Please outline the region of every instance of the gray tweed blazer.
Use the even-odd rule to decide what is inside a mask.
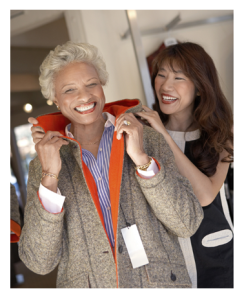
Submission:
[[[42,168],[38,157],[31,161],[29,168],[29,177],[27,191],[27,202],[25,210],[24,223],[19,244],[19,256],[26,266],[34,272],[40,274],[46,274],[50,272],[58,265],[57,288],[174,288],[191,287],[191,283],[189,278],[180,246],[178,242],[178,237],[190,237],[198,229],[203,217],[203,212],[188,180],[180,175],[175,164],[173,155],[163,136],[150,127],[144,126],[144,148],[146,153],[156,159],[160,165],[160,170],[156,176],[147,180],[141,178],[136,174],[133,163],[124,148],[122,154],[123,166],[120,186],[114,187],[119,193],[118,213],[116,234],[115,255],[112,251],[89,189],[82,165],[80,148],[77,142],[71,139],[69,145],[61,147],[62,167],[58,186],[62,194],[66,196],[63,212],[56,214],[48,213],[43,207],[38,197],[38,191],[41,179]],[[125,217],[130,224],[136,224],[149,261],[148,265],[133,269],[121,232],[122,228],[126,227]],[[129,108],[127,112],[141,111],[141,103],[135,107]]]

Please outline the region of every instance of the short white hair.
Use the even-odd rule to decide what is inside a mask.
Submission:
[[[43,95],[46,99],[54,100],[55,96],[55,92],[54,85],[55,75],[63,68],[69,64],[75,62],[83,62],[92,65],[96,69],[99,78],[102,85],[106,84],[108,80],[108,73],[106,70],[106,65],[98,51],[97,47],[94,46],[87,43],[76,43],[69,41],[64,44],[56,46],[54,50],[50,51],[40,67],[40,71],[39,82],[41,87],[41,91]]]

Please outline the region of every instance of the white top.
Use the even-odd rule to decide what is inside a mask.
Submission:
[[[185,142],[195,140],[199,138],[200,138],[200,130],[198,129],[190,132],[185,132],[175,131],[167,130],[171,137],[177,145],[181,150],[184,154],[185,146]]]
[[[183,255],[185,260],[188,273],[192,283],[192,288],[197,288],[197,274],[196,265],[195,261],[192,247],[190,238],[182,238],[178,237],[178,238]],[[184,153],[185,149],[185,143],[188,141],[197,140],[200,136],[200,131],[198,128],[197,130],[189,132],[185,132],[173,131],[167,130],[171,137],[183,153]]]

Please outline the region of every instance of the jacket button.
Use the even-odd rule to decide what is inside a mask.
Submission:
[[[121,253],[123,252],[123,246],[121,244],[118,249],[120,254]]]
[[[175,273],[174,275],[172,272],[171,270],[171,280],[173,281],[177,280],[176,279]]]

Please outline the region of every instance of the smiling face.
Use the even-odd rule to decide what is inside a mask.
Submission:
[[[187,116],[192,113],[194,105],[194,100],[196,96],[196,90],[193,82],[187,77],[184,74],[175,64],[174,71],[170,68],[168,64],[163,63],[159,70],[155,79],[155,89],[157,97],[159,101],[160,110],[165,114],[169,115],[178,114],[176,115],[183,114]]]
[[[95,68],[87,63],[79,62],[75,63],[71,63],[58,72],[55,78],[54,84],[55,88],[55,104],[59,106],[62,113],[65,116],[70,120],[73,125],[81,124],[84,125],[89,125],[103,120],[102,113],[105,102],[105,96],[97,73]]]

